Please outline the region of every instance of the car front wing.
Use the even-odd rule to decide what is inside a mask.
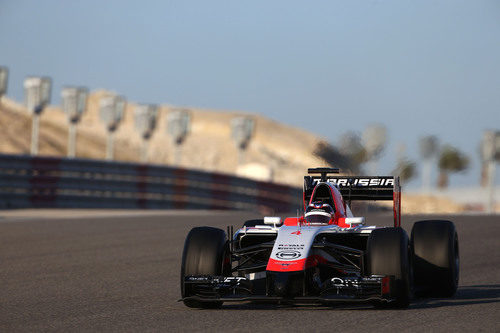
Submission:
[[[274,296],[266,291],[260,294],[254,291],[253,286],[256,280],[251,280],[245,277],[236,277],[210,276],[204,275],[202,276],[186,276],[184,282],[187,290],[189,290],[191,295],[180,300],[193,300],[204,302],[222,301],[227,302],[257,301],[272,302],[295,303],[322,303],[345,302],[359,302],[380,301],[389,302],[393,301],[392,293],[394,282],[394,276],[386,276],[374,275],[367,277],[335,277],[323,283],[321,291],[308,295],[304,295],[292,297],[284,297]]]

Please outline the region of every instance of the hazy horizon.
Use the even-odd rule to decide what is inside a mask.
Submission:
[[[388,173],[394,168],[397,146],[406,145],[408,158],[418,163],[418,139],[425,135],[437,135],[442,143],[452,144],[470,156],[472,166],[467,173],[451,176],[450,186],[478,185],[480,165],[478,148],[484,129],[500,129],[500,2],[496,1],[321,1],[313,4],[296,1],[243,3],[227,1],[204,2],[164,1],[135,2],[131,1],[90,1],[80,2],[27,0],[23,1],[0,1],[0,65],[9,67],[10,75],[7,96],[22,101],[22,80],[29,75],[47,75],[53,78],[52,103],[59,104],[61,87],[65,85],[83,85],[94,91],[100,88],[117,91],[129,100],[141,103],[157,103],[213,109],[239,110],[258,113],[284,123],[311,131],[335,144],[343,133],[350,131],[362,132],[367,125],[378,122],[388,127],[390,144],[379,162],[379,174]],[[419,176],[410,185],[420,187]]]

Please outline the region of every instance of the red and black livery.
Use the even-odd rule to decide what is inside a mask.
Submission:
[[[234,234],[231,226],[226,231],[210,227],[198,227],[191,230],[186,239],[183,253],[181,271],[181,288],[182,300],[188,307],[220,307],[224,302],[237,301],[266,301],[280,303],[370,302],[377,306],[404,308],[409,305],[413,294],[453,296],[457,288],[459,268],[458,237],[453,223],[449,221],[419,221],[412,226],[410,238],[401,226],[401,190],[398,177],[386,176],[339,176],[339,169],[325,168],[308,169],[308,175],[304,177],[303,210],[307,213],[294,217],[266,217],[262,219],[246,221]],[[393,200],[392,227],[366,226],[364,217],[355,217],[351,210],[351,202],[358,200]]]

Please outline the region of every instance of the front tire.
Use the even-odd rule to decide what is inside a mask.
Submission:
[[[413,227],[411,237],[412,252],[414,260],[414,272],[416,289],[418,294],[423,296],[440,297],[452,297],[456,292],[459,280],[459,257],[458,236],[453,222],[442,220],[427,220],[416,222]]]
[[[194,295],[189,286],[184,283],[186,276],[193,275],[213,275],[220,276],[228,271],[223,267],[227,264],[224,259],[226,258],[228,247],[226,233],[221,229],[210,227],[196,227],[191,230],[186,238],[183,252],[181,268],[181,292],[182,298],[188,297]],[[183,300],[184,304],[189,307],[198,308],[217,308],[222,305],[222,301],[204,302],[192,300]]]
[[[387,228],[375,229],[371,234],[368,240],[367,247],[369,273],[377,275],[391,275],[395,277],[394,285],[392,286],[391,295],[395,300],[389,304],[381,303],[377,303],[376,306],[385,307],[408,308],[411,297],[411,271],[409,251],[409,242],[408,237],[403,228]]]

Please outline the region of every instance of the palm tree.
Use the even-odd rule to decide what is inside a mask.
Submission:
[[[396,167],[391,173],[395,176],[399,176],[401,181],[404,183],[407,182],[413,178],[416,174],[416,168],[415,163],[405,158],[399,160]]]
[[[356,172],[357,170],[357,164],[353,162],[351,156],[348,155],[342,152],[334,146],[329,143],[325,141],[319,141],[314,150],[314,155],[320,158],[328,164],[328,165],[337,167],[346,173],[347,171]]]
[[[448,179],[450,173],[463,171],[467,169],[469,165],[469,159],[466,155],[461,152],[456,148],[450,145],[445,145],[442,149],[440,153],[438,161],[439,174],[437,188],[447,188],[449,180]]]
[[[368,158],[366,151],[362,144],[360,136],[354,132],[348,132],[341,136],[339,144],[334,146],[325,141],[322,141],[317,144],[314,150],[314,155],[322,159],[331,166],[339,167],[343,172],[350,172],[354,174],[360,174],[362,164],[366,162]]]
[[[355,132],[349,131],[341,136],[339,143],[339,148],[341,153],[348,157],[350,164],[350,169],[353,173],[357,174],[362,172],[362,165],[369,160],[366,148],[363,145],[361,137]]]

